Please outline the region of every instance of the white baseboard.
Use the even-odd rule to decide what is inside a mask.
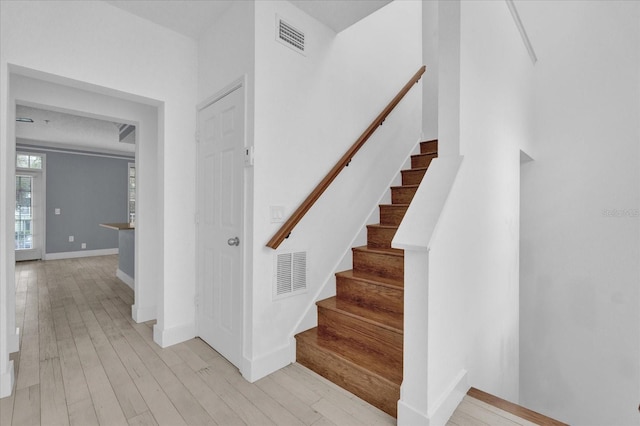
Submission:
[[[400,426],[406,425],[409,426],[429,426],[430,424],[427,414],[422,412],[415,408],[409,405],[402,400],[399,399],[397,409],[397,425]]]
[[[447,389],[433,405],[433,409],[429,409],[429,426],[445,426],[451,416],[466,394],[470,387],[468,383],[467,371],[463,369],[458,374]]]
[[[0,398],[2,398],[10,396],[12,392],[15,379],[15,374],[14,369],[13,360],[9,360],[7,371],[3,372],[0,372]]]
[[[196,335],[196,330],[195,323],[190,323],[167,329],[160,329],[156,323],[153,328],[153,338],[156,343],[163,348],[186,341],[195,337]]]
[[[7,343],[8,353],[14,353],[19,351],[20,337],[20,329],[16,328],[14,334],[8,334],[7,337]]]
[[[131,307],[132,311],[132,317],[135,322],[138,323],[149,321],[157,318],[157,311],[156,306],[140,307],[135,304]]]
[[[126,284],[132,289],[135,290],[135,283],[134,278],[133,278],[124,272],[119,268],[118,268],[116,272],[116,277],[118,278]]]
[[[294,362],[295,362],[295,339],[292,337],[289,343],[276,349],[270,353],[262,356],[254,360],[250,360],[243,357],[243,364],[241,370],[242,375],[248,382],[252,383]]]
[[[119,248],[112,248],[110,249],[86,250],[70,252],[50,253],[45,253],[44,260],[55,260],[75,258],[88,257],[101,256],[119,254]]]

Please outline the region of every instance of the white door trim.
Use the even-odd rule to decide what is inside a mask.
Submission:
[[[236,90],[240,88],[244,89],[245,100],[246,102],[246,74],[226,86],[214,94],[198,104],[196,108],[197,113]],[[246,103],[244,113],[246,118]],[[245,135],[245,146],[246,144],[246,133]],[[197,122],[198,126],[201,124]],[[246,122],[245,127],[246,129]]]

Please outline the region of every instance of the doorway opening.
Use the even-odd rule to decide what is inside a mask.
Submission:
[[[3,238],[7,244],[13,239],[20,251],[37,249],[40,243],[40,258],[47,256],[44,236],[46,231],[44,217],[49,214],[55,215],[58,210],[64,211],[64,206],[48,206],[45,211],[44,170],[37,172],[16,166],[17,154],[22,146],[34,144],[33,138],[22,138],[17,145],[16,136],[17,107],[36,108],[73,115],[83,118],[108,121],[116,132],[120,130],[115,124],[122,123],[140,130],[130,151],[135,153],[136,186],[135,199],[135,215],[138,223],[145,223],[143,232],[136,230],[135,235],[136,244],[134,258],[136,273],[134,286],[135,298],[131,311],[132,318],[137,322],[145,322],[158,318],[157,295],[162,278],[156,264],[162,256],[161,245],[163,230],[158,219],[158,211],[163,208],[158,203],[157,194],[162,192],[162,183],[157,180],[159,163],[163,160],[158,153],[158,142],[161,138],[159,122],[161,103],[82,82],[16,67],[10,69],[9,75],[7,144],[1,148],[6,166],[13,163],[13,167],[3,167],[1,181],[16,182],[15,199],[12,193],[2,194],[3,213],[16,220],[5,220],[0,233],[8,237],[5,233],[15,234],[14,238]],[[15,323],[16,306],[15,281],[15,260],[21,260],[22,255],[9,246],[9,250],[3,250],[4,277],[6,281],[6,299],[1,301],[6,309],[8,334],[7,345],[9,353],[19,351],[20,336]],[[59,141],[49,143],[47,152],[75,151],[80,154],[92,156],[93,148],[68,146]],[[123,172],[124,194],[122,217],[127,219],[128,163],[125,159]],[[38,207],[43,210],[40,225],[36,216]],[[117,153],[101,152],[101,157],[118,156]],[[42,178],[42,186],[38,182],[38,172]],[[36,195],[40,185],[42,194]],[[64,236],[70,244],[72,238]]]

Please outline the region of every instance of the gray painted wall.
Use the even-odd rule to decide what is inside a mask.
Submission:
[[[130,277],[135,278],[135,230],[121,230],[117,232],[119,236],[119,269]]]
[[[133,159],[121,159],[70,153],[45,151],[18,145],[17,150],[25,152],[43,152],[46,156],[46,254],[54,253],[118,248],[118,231],[99,227],[100,223],[127,222],[127,180],[128,164]],[[60,208],[61,214],[55,215],[55,208]],[[74,235],[74,242],[69,242],[70,235]],[[86,243],[86,249],[81,248],[81,243]]]

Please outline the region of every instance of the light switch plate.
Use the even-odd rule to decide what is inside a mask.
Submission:
[[[56,216],[57,215],[60,215],[61,211],[60,208],[55,208],[54,212]]]
[[[271,223],[283,223],[285,219],[285,210],[284,206],[270,206],[270,211]]]
[[[74,242],[74,236],[69,236],[68,238],[69,242]]]

